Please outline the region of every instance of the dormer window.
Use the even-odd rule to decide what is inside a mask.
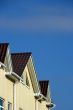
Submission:
[[[30,86],[28,77],[26,72],[22,74],[21,77],[23,80],[22,82],[21,80],[22,83],[29,87]]]

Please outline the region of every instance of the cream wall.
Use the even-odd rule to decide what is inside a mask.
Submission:
[[[41,102],[41,103],[37,100],[35,99],[34,94],[34,93],[31,80],[30,77],[27,65],[23,73],[24,78],[26,73],[27,74],[30,86],[31,87],[26,86],[26,84],[24,84],[17,82],[16,85],[16,103],[17,107],[16,105],[16,110],[19,110],[20,107],[22,110],[48,110],[48,108],[46,106],[46,101]]]
[[[16,87],[14,89],[16,89],[16,94],[15,92],[16,96],[15,95],[16,99],[15,105],[16,104],[15,108],[16,106],[15,110],[19,110],[20,107],[22,110],[48,110],[48,108],[46,106],[46,101],[42,101],[41,103],[37,100],[36,100],[34,96],[34,92],[33,89],[32,84],[29,73],[27,66],[26,65],[25,71],[24,69],[23,75],[25,78],[25,74],[26,72],[29,81],[30,87],[26,86],[27,85],[20,82],[16,82],[14,87]],[[5,77],[5,73],[6,73],[4,70],[0,69],[0,97],[4,99],[5,99],[5,103],[4,106],[5,104],[5,109],[3,110],[8,110],[8,102],[11,102],[12,104],[12,110],[13,110],[13,105],[14,107],[13,103],[14,99],[13,100],[13,82],[12,82]]]
[[[22,76],[26,77],[25,76],[26,73],[29,81],[30,87],[26,86],[26,84],[23,84],[18,82],[16,85],[16,106],[17,104],[16,110],[20,110],[18,109],[21,108],[24,110],[35,110],[35,103],[34,92],[32,86],[31,80],[29,74],[29,72],[27,66],[26,67],[23,73],[24,75]],[[26,78],[24,78],[24,79],[25,79]],[[24,82],[25,82],[25,81],[24,80]]]
[[[12,110],[13,110],[13,83],[5,77],[5,72],[6,74],[5,70],[0,69],[0,97],[4,99],[5,101],[4,100],[4,105],[5,109],[3,110],[8,110],[8,102],[12,103]]]
[[[36,110],[48,110],[48,108],[46,106],[46,101],[41,101],[41,102],[37,100],[36,101]]]

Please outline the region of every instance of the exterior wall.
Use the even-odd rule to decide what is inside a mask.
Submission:
[[[5,77],[5,73],[6,73],[4,70],[0,69],[0,97],[4,99],[5,99],[5,104],[4,102],[5,108],[4,110],[8,110],[8,102],[12,103],[12,109],[12,110],[20,110],[18,109],[21,108],[23,110],[48,110],[48,108],[46,106],[46,102],[45,101],[39,102],[39,101],[35,99],[34,94],[34,93],[31,80],[29,74],[29,72],[27,66],[26,67],[23,73],[24,79],[25,80],[25,74],[26,72],[29,82],[30,86],[28,87],[25,83],[25,82],[24,80],[24,84],[20,82],[16,82],[13,90],[13,83]],[[15,105],[16,103],[15,109],[13,109],[14,108],[13,105],[14,107],[13,103],[14,99],[13,92],[15,88],[16,90],[16,96]]]
[[[12,110],[13,110],[13,83],[5,77],[5,73],[6,73],[4,70],[0,69],[0,97],[4,99],[5,101],[4,100],[4,105],[5,109],[3,110],[8,110],[8,103],[9,101],[12,105]]]
[[[36,110],[48,110],[48,108],[46,106],[46,101],[41,101],[41,102],[37,100],[36,101]]]
[[[48,110],[48,108],[46,106],[46,102],[44,101],[42,101],[41,106],[42,104],[41,109],[42,110]]]
[[[25,77],[25,73],[26,73],[29,81],[30,86],[29,87],[25,84],[21,83],[17,83],[16,86],[16,103],[17,107],[16,105],[16,110],[19,110],[20,107],[22,110],[35,110],[35,103],[34,92],[32,86],[32,82],[31,82],[28,70],[27,65],[24,71],[23,74],[24,78]],[[25,80],[25,78],[23,79]],[[24,81],[24,82],[25,82],[26,81]]]

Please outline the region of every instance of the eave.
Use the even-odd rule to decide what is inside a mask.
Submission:
[[[34,97],[38,100],[40,101],[47,100],[47,99],[44,95],[39,92],[40,93],[35,93]]]
[[[22,80],[23,82],[23,79],[15,73],[13,72],[7,72],[6,75],[7,78],[14,82]]]
[[[0,68],[1,66],[5,68],[6,68],[5,64],[1,62],[0,63]]]
[[[54,103],[50,102],[51,103],[47,102],[46,107],[47,107],[51,109],[55,107],[56,105]]]

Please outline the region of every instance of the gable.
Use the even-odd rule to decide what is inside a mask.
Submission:
[[[11,55],[13,67],[13,71],[19,76],[22,77],[24,76],[22,76],[26,66],[27,66],[29,73],[32,84],[34,92],[39,92],[40,90],[39,91],[39,86],[36,74],[34,67],[33,60],[32,62],[31,52],[26,52],[28,53],[12,53]],[[27,78],[27,80],[28,80],[28,79]]]
[[[49,102],[51,102],[51,96],[50,91],[50,87],[48,85],[47,95],[46,95],[48,103]]]
[[[31,55],[27,64],[28,69],[31,80],[33,89],[34,91],[34,93],[39,93],[40,91],[39,85],[36,72],[35,69],[33,62],[32,56]]]

